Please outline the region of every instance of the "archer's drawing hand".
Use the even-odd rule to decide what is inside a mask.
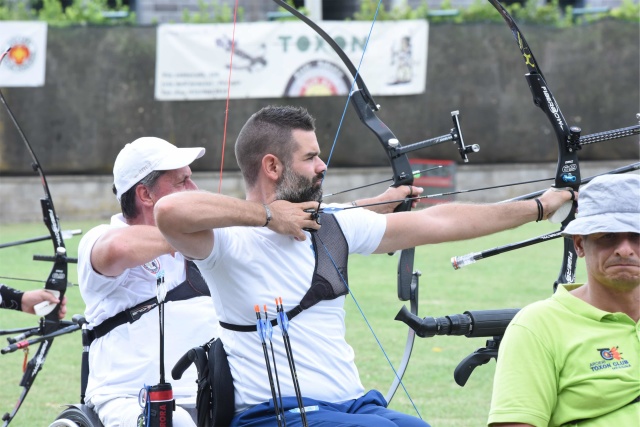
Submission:
[[[390,187],[383,193],[373,198],[377,202],[383,202],[395,200],[408,199],[420,196],[424,190],[423,188],[410,185],[403,185],[396,187]],[[397,202],[395,203],[386,203],[381,205],[377,205],[369,207],[373,211],[384,214],[393,212],[396,207],[401,203]],[[412,209],[416,207],[418,200],[413,200],[411,205]]]
[[[318,230],[321,226],[311,217],[318,207],[318,202],[293,203],[282,200],[278,200],[269,204],[272,214],[272,218],[268,225],[268,228],[280,234],[289,235],[300,241],[304,241],[306,236],[302,229],[309,229]]]

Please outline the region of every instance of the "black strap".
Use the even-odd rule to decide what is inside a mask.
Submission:
[[[157,299],[155,297],[137,305],[130,309],[126,309],[99,324],[92,329],[90,333],[92,341],[105,335],[117,327],[127,323],[132,323],[138,320],[143,314],[152,310],[158,305]]]
[[[24,294],[22,291],[15,289],[3,284],[0,284],[0,308],[12,309],[20,311],[22,307],[21,306],[22,299]]]
[[[219,323],[223,328],[239,332],[256,332],[257,328],[256,324],[250,325],[240,325],[232,324],[225,322],[219,321]],[[302,306],[298,305],[286,313],[288,320],[291,320],[303,311]],[[277,318],[275,318],[270,320],[271,325],[275,327],[278,323]]]
[[[127,323],[133,323],[141,318],[141,316],[158,306],[157,298],[153,297],[129,309],[126,309],[99,324],[89,331],[90,340],[92,341],[105,335],[117,327]],[[164,302],[175,301],[180,301],[202,296],[210,296],[210,292],[196,265],[191,261],[186,261],[186,280],[168,292]]]

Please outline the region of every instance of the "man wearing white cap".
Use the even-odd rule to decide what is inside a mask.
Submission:
[[[138,394],[143,387],[156,385],[159,381],[159,323],[156,302],[157,276],[162,273],[168,292],[165,305],[165,365],[168,371],[187,350],[206,342],[216,334],[217,318],[208,289],[197,269],[167,243],[155,225],[153,214],[154,205],[162,197],[170,193],[198,189],[191,179],[190,163],[204,155],[205,148],[179,148],[159,138],[143,137],[128,144],[119,152],[114,165],[114,192],[121,205],[122,213],[113,216],[109,225],[101,225],[89,231],[79,243],[78,273],[81,293],[86,305],[85,315],[94,336],[90,349],[90,373],[85,401],[97,412],[104,426],[135,426],[142,409],[138,402]],[[176,402],[192,407],[195,400],[197,374],[192,366],[179,381],[170,380]],[[179,405],[173,415],[174,426],[195,426],[191,415]]]
[[[550,299],[531,304],[519,312],[508,327],[500,347],[488,424],[492,426],[578,426],[583,427],[640,426],[640,262],[640,175],[605,175],[594,179],[581,189],[577,216],[564,230],[565,235],[572,236],[578,256],[585,258],[587,281],[583,286],[571,285],[560,286]]]

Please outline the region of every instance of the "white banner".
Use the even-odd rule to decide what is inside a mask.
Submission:
[[[236,25],[234,51],[231,56],[233,24],[163,24],[158,27],[155,90],[155,98],[159,100],[201,100],[226,99],[228,90],[230,98],[267,98],[346,95],[351,87],[353,77],[338,56],[326,42],[303,22],[273,22],[241,23]],[[428,25],[426,20],[376,22],[359,71],[372,95],[406,95],[423,93],[425,89],[427,63]],[[342,48],[357,68],[360,61],[371,26],[369,22],[347,22],[327,21],[319,24]]]
[[[47,24],[43,22],[23,21],[0,21],[0,49],[3,54],[10,47],[11,49],[4,58],[0,67],[0,87],[26,87],[43,86],[45,82],[47,31]]]

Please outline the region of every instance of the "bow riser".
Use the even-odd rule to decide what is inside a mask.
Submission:
[[[399,260],[397,273],[398,295],[399,300],[404,301],[412,301],[413,305],[413,297],[418,297],[413,293],[417,294],[418,284],[417,277],[413,277],[420,273],[414,272],[415,247],[401,251]],[[415,311],[417,313],[417,305]]]
[[[556,188],[564,188],[568,187],[577,190],[581,182],[579,167],[579,162],[576,150],[572,148],[571,141],[576,138],[576,132],[579,139],[579,129],[569,127],[554,97],[541,74],[534,74],[530,73],[525,76],[534,99],[534,104],[542,110],[553,125],[558,143],[558,161],[556,170],[555,185]]]
[[[369,128],[375,135],[385,150],[390,161],[393,172],[393,186],[397,187],[401,185],[411,185],[413,182],[413,171],[409,161],[406,155],[397,151],[401,147],[396,137],[386,125],[379,119],[366,101],[364,96],[360,90],[352,92],[351,98],[352,104],[363,124]]]
[[[68,263],[66,257],[66,250],[58,220],[52,202],[48,199],[41,199],[41,203],[43,212],[43,220],[50,232],[53,243],[56,256],[55,261],[44,289],[55,290],[60,292],[60,301],[64,296],[68,282]],[[48,320],[55,320],[57,324],[59,306],[44,318]]]

